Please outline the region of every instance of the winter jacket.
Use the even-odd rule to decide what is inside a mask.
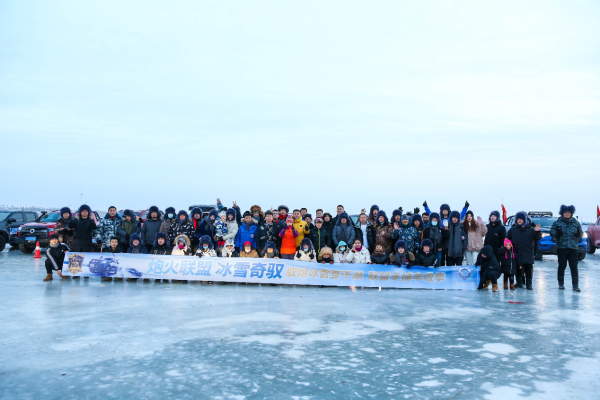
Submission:
[[[266,248],[261,252],[261,256],[264,258],[280,258],[280,254],[278,250],[274,248],[272,253],[268,253],[268,251]]]
[[[398,267],[402,267],[403,266],[410,269],[415,261],[415,257],[413,253],[405,250],[405,252],[401,255],[396,251],[392,254],[390,256],[391,265],[392,264]]]
[[[65,220],[61,217],[55,224],[54,233],[59,236],[59,241],[66,244],[69,246],[71,245],[73,238],[73,231],[69,228],[69,224],[72,219],[72,217]]]
[[[237,221],[233,220],[234,221],[227,221],[227,233],[224,237],[223,235],[223,240],[229,240],[227,239],[235,240],[235,238],[239,229],[239,225],[238,225]]]
[[[349,252],[350,252],[348,246],[346,246],[346,248],[344,252],[340,251],[339,247],[337,248],[336,249],[333,255],[334,263],[347,263],[346,258]]]
[[[371,259],[373,264],[387,265],[390,263],[389,254],[384,251],[379,252],[375,251],[371,254]]]
[[[360,238],[364,246],[368,247],[368,250],[373,251],[375,248],[376,236],[376,232],[375,228],[371,222],[367,218],[366,231],[366,243],[365,240],[364,235],[362,230],[362,226],[359,220],[355,225],[355,238]]]
[[[468,241],[466,231],[465,233],[461,222],[454,223],[451,221],[453,214],[458,215],[458,212],[454,211],[450,215],[450,221],[447,229],[442,229],[443,246],[446,250],[449,257],[456,258],[462,258],[465,250],[466,250]]]
[[[204,222],[203,218],[197,219],[196,219],[192,217],[190,221],[194,230],[194,234],[193,235],[190,239],[191,239],[192,248],[197,248],[199,242],[199,238],[205,234],[202,230],[201,227]]]
[[[450,207],[446,204],[442,204],[440,207],[440,214],[439,212],[440,218],[439,222],[441,226],[442,225],[443,220],[447,220],[449,225],[451,223],[450,222],[449,218],[442,218],[442,210],[446,209],[447,211],[448,209],[448,214],[449,216],[451,212]],[[463,208],[460,213],[460,220],[463,220],[468,210],[468,207],[463,207]],[[427,206],[425,206],[425,211],[431,215],[432,214],[431,209]]]
[[[109,253],[114,254],[123,253],[123,250],[121,246],[119,245],[117,245],[116,248],[112,249],[114,248],[110,247],[104,250],[105,253]]]
[[[417,232],[415,228],[409,224],[406,225],[400,224],[399,229],[393,231],[391,235],[392,240],[401,240],[405,241],[407,246],[406,250],[410,252],[414,252],[416,247],[415,246],[415,242],[417,238]]]
[[[467,235],[467,246],[466,251],[480,251],[484,246],[483,239],[487,233],[487,226],[472,219],[472,223],[476,224],[477,228],[475,231],[468,231],[464,228]],[[466,221],[464,221],[463,226],[469,223]]]
[[[82,218],[80,213],[77,217],[71,219],[69,223],[69,228],[73,229],[73,242],[81,242],[92,243],[92,239],[95,235],[96,228],[96,224],[94,220],[91,216],[91,214],[85,219]]]
[[[167,235],[169,234],[170,226],[171,228],[172,224],[177,220],[174,218],[170,219],[166,217],[166,214],[160,226],[159,231]]]
[[[96,229],[96,243],[102,243],[102,247],[104,248],[110,247],[110,239],[113,237],[119,238],[119,227],[122,222],[121,218],[117,214],[112,219],[108,213],[101,219]]]
[[[48,250],[47,248],[46,255],[47,259],[51,262],[53,270],[62,270],[66,252],[70,252],[70,248],[64,243],[59,243],[55,246],[49,245]]]
[[[277,245],[280,241],[279,232],[275,223],[268,224],[264,221],[258,228],[256,238],[257,249],[262,250],[264,249],[267,242],[272,241]]]
[[[332,264],[334,261],[334,257],[332,249],[329,247],[323,247],[319,253],[318,256],[318,261],[319,263]]]
[[[391,236],[393,231],[393,226],[387,222],[383,224],[379,224],[375,227],[376,233],[376,241],[375,245],[382,245],[385,253],[391,254],[393,247],[393,241]]]
[[[137,220],[132,218],[129,222],[123,218],[120,224],[117,229],[118,233],[119,243],[129,243],[131,234],[141,234],[141,224]]]
[[[438,258],[436,252],[432,251],[426,254],[422,249],[416,256],[415,259],[415,265],[419,266],[428,267],[438,267]]]
[[[245,250],[241,250],[239,254],[239,257],[244,258],[259,258],[259,256],[257,252],[253,247],[249,253],[248,252],[247,254]],[[255,224],[254,226],[256,226]]]
[[[245,253],[242,249],[243,245],[246,241],[250,242],[253,248],[256,248],[256,234],[258,229],[257,225],[251,222],[249,227],[243,221],[238,230],[237,234],[235,238],[235,247],[240,249],[240,253]]]
[[[561,216],[553,223],[550,232],[552,240],[557,244],[557,249],[578,249],[578,243],[583,234],[581,226],[578,220],[573,217],[567,219]]]
[[[296,239],[298,232],[292,227],[286,227],[280,231],[279,235],[281,239],[281,247],[280,254],[294,254],[296,251]]]
[[[239,257],[239,253],[235,250],[235,248],[230,251],[229,251],[224,247],[223,246],[219,255],[221,257],[228,258],[235,257]]]
[[[155,244],[152,248],[150,252],[150,254],[155,255],[171,255],[172,248],[165,242],[162,246],[157,244]]]
[[[499,274],[501,273],[501,269],[500,265],[498,261],[493,253],[493,249],[489,246],[484,246],[484,247],[478,256],[475,265],[480,267],[482,272],[488,270],[497,272]],[[483,256],[487,256],[484,258]]]
[[[175,241],[177,237],[181,235],[185,235],[190,241],[190,246],[191,248],[192,239],[195,235],[195,230],[192,223],[186,213],[184,214],[187,217],[183,220],[179,219],[179,215],[175,222],[171,226],[168,234],[169,240],[172,244],[176,245]],[[148,219],[144,225],[144,226],[148,223]]]
[[[176,255],[191,256],[192,254],[191,241],[189,236],[185,234],[180,234],[173,241],[174,245],[172,250],[171,255]],[[179,249],[178,245],[178,241],[182,238],[185,242],[185,246],[183,249]],[[189,221],[186,222],[191,225]],[[172,229],[171,227],[170,232]]]
[[[354,249],[350,250],[346,256],[346,260],[348,263],[363,264],[371,264],[371,258],[368,249],[364,246],[362,246],[361,250],[357,251]]]
[[[215,225],[216,219],[214,221],[210,219],[210,215],[206,217],[205,217],[200,224],[200,235],[206,235],[210,237],[214,245],[216,245],[215,239],[214,238],[216,234],[216,229]]]
[[[333,230],[332,238],[333,240],[333,245],[337,247],[338,243],[342,241],[346,242],[350,247],[353,243],[356,236],[355,229],[347,213],[344,212],[340,214],[336,224]],[[347,221],[346,224],[342,224],[341,221],[345,217]]]
[[[441,249],[442,245],[442,231],[439,226],[433,226],[429,225],[424,229],[423,234],[423,240],[428,239],[432,241],[433,245],[432,252],[436,252]]]
[[[516,257],[514,253],[513,249],[509,250],[505,247],[501,247],[498,252],[502,271],[503,274],[508,275],[516,275],[518,267]]]
[[[506,229],[502,223],[498,221],[487,224],[487,233],[483,244],[491,246],[495,254],[499,255],[498,250],[503,246],[506,235]]]
[[[294,261],[317,262],[317,255],[310,239],[306,238],[301,241],[299,245],[299,250],[295,253]],[[304,251],[305,244],[309,246],[308,252]]]
[[[534,264],[534,258],[537,243],[541,238],[541,232],[535,231],[527,221],[525,221],[524,226],[520,226],[515,223],[507,233],[506,238],[512,241],[518,265],[521,266],[524,264]]]
[[[305,235],[307,235],[311,232],[307,226],[306,222],[300,218],[298,219],[294,219],[293,225],[297,232],[298,232],[298,236],[296,238],[296,246],[300,246],[301,241],[304,239]]]
[[[316,226],[310,230],[309,238],[313,244],[318,255],[321,253],[321,249],[325,247],[331,247],[331,237],[327,229],[323,227],[319,230]]]
[[[141,233],[142,243],[148,245],[152,245],[156,234],[160,231],[161,225],[164,222],[158,218],[155,220],[151,219],[148,215],[148,217],[141,227]],[[173,240],[177,234],[176,234],[172,236]],[[171,237],[170,233],[168,237]]]
[[[142,243],[141,238],[138,234],[131,234],[130,239],[129,246],[127,250],[127,253],[132,254],[147,254],[148,252],[147,247]],[[139,244],[136,248],[133,243],[135,240],[139,240]]]
[[[200,236],[198,247],[196,254],[199,258],[206,257],[217,257],[217,252],[214,250],[213,239],[207,235]],[[204,247],[206,244],[208,247],[205,251]]]

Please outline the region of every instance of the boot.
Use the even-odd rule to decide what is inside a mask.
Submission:
[[[47,276],[42,280],[45,281],[49,281],[53,280],[53,278],[52,274],[47,274]]]
[[[573,291],[579,292],[581,291],[578,285],[578,278],[572,278]]]
[[[108,277],[104,277],[100,280],[103,282],[111,282],[112,280],[112,278]]]
[[[492,287],[492,291],[494,292],[498,292],[498,286],[497,284],[493,284]]]
[[[483,286],[483,288],[487,288],[491,283],[491,282],[490,280],[486,280]]]
[[[512,283],[510,283],[510,290],[515,290],[515,285]]]
[[[508,283],[506,280],[504,283],[504,290],[508,290]]]
[[[533,290],[532,283],[532,278],[529,278],[528,276],[526,283],[526,289],[529,290]]]
[[[137,278],[127,278],[128,283],[129,282],[133,282],[137,281]]]
[[[559,281],[558,284],[558,289],[561,290],[565,290],[564,282]]]

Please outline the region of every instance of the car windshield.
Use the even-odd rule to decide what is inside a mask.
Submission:
[[[54,213],[48,213],[43,216],[38,222],[54,222],[60,219],[60,213],[56,212]]]
[[[542,228],[543,227],[545,228],[549,228],[552,226],[553,222],[557,220],[559,218],[555,217],[531,217],[533,224],[540,224]]]
[[[9,212],[0,212],[0,221],[2,221],[6,219],[11,213]]]

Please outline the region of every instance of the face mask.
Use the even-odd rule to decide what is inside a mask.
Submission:
[[[304,248],[304,252],[307,253],[309,252],[309,248]]]
[[[341,248],[340,246],[340,251],[343,251],[341,252],[345,251],[346,247],[342,246]]]
[[[174,214],[168,214],[168,218],[171,219],[174,217]]]
[[[226,247],[227,251],[231,251],[230,252],[234,249],[232,248]]]
[[[437,226],[438,224],[438,222],[436,221],[432,221],[431,224],[433,226]]]
[[[182,250],[183,249],[185,248],[185,245],[181,244],[180,245],[179,243],[178,248]]]
[[[249,249],[245,249],[245,252],[248,253],[251,251]]]
[[[208,249],[208,245],[204,245],[203,247],[205,251]]]

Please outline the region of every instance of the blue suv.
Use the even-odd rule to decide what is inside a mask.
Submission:
[[[529,212],[527,213],[530,223],[533,225],[540,224],[541,228],[542,238],[538,243],[535,255],[535,260],[542,260],[542,255],[557,255],[557,250],[556,243],[552,242],[550,232],[552,225],[558,218],[553,216],[552,212]],[[583,235],[578,244],[579,250],[579,261],[584,260],[588,251],[588,233],[583,230]],[[507,231],[512,227],[515,222],[514,216],[510,216],[505,224]]]

